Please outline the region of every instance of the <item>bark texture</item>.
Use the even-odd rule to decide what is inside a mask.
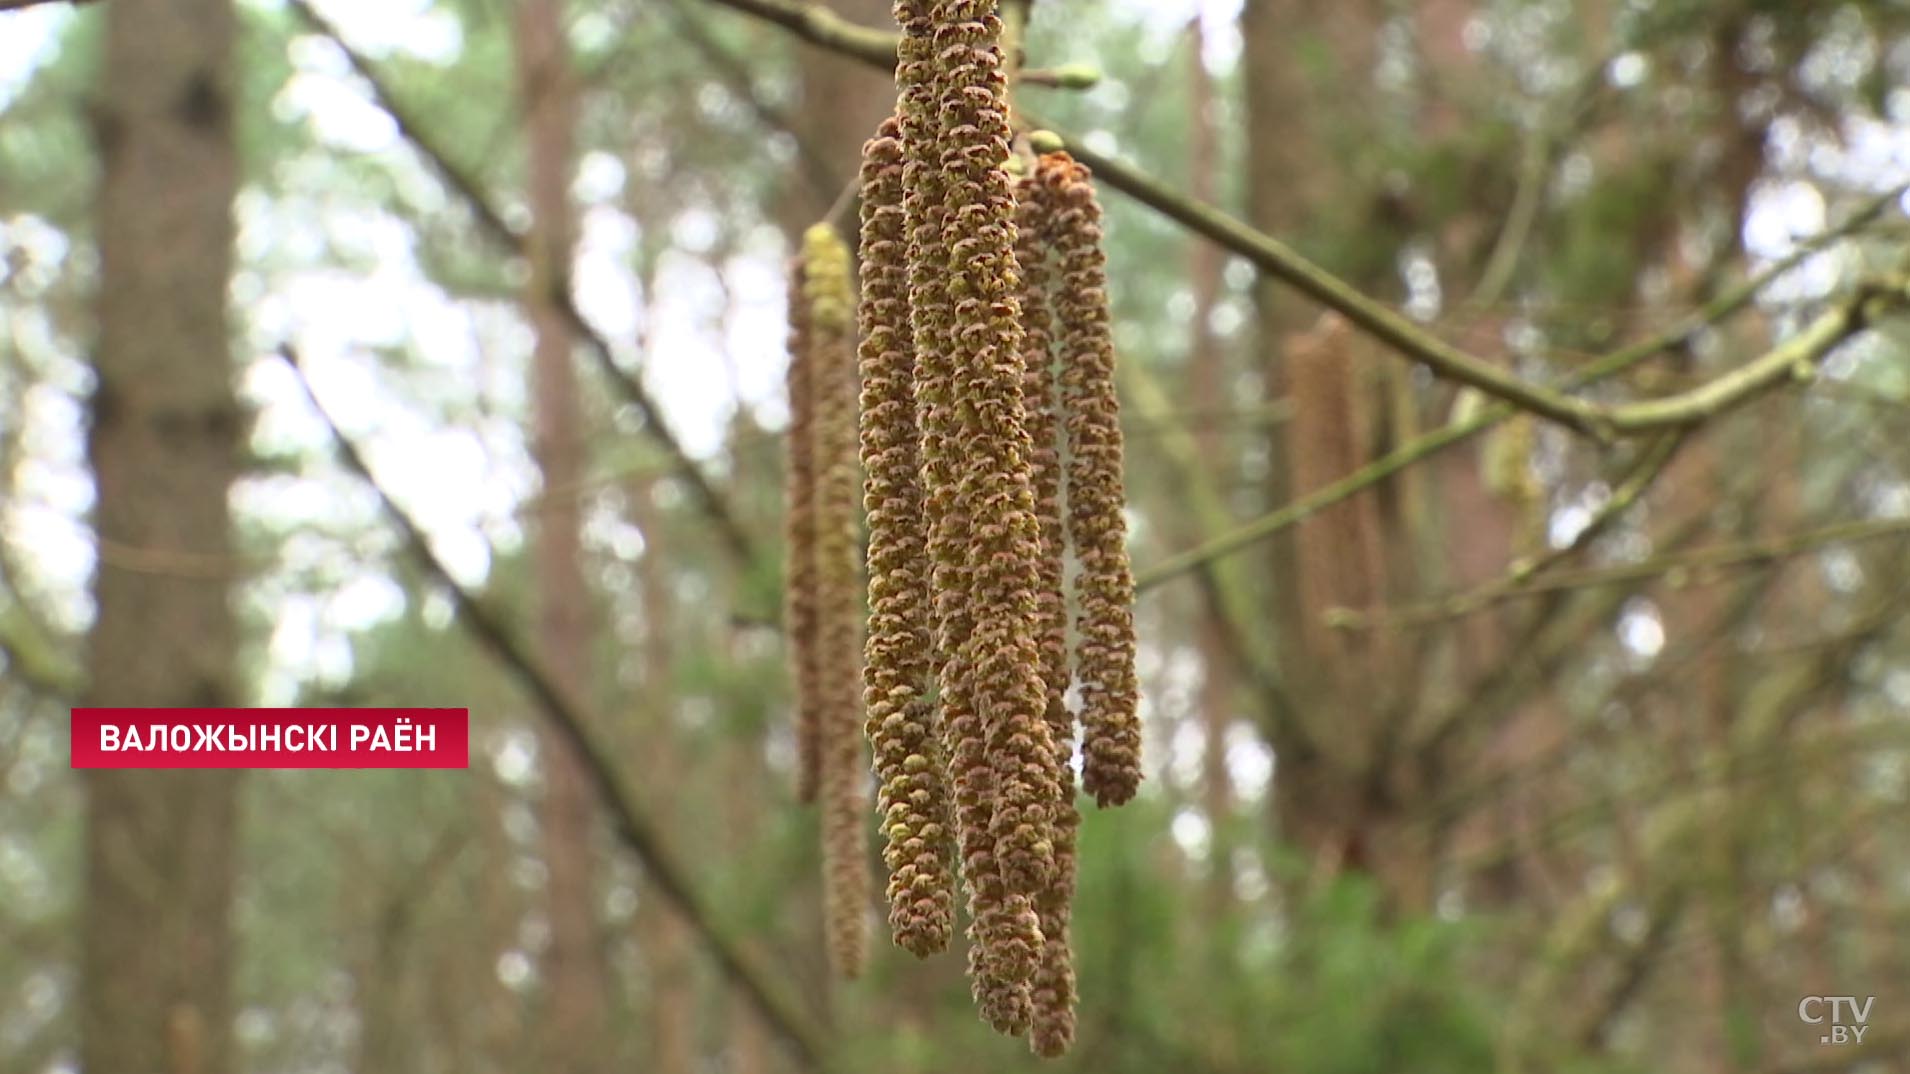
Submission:
[[[97,487],[96,529],[103,547],[140,548],[151,565],[138,571],[104,555],[94,583],[96,617],[88,642],[87,704],[109,706],[208,706],[234,703],[235,622],[228,601],[232,562],[228,498],[244,424],[233,393],[225,303],[233,237],[231,205],[239,177],[232,123],[234,12],[228,0],[130,0],[108,7],[99,136],[104,172],[99,205],[100,323],[88,449]],[[222,1074],[233,1069],[230,989],[233,955],[229,924],[236,837],[235,772],[126,770],[88,773],[80,981],[80,1065],[91,1074]]]

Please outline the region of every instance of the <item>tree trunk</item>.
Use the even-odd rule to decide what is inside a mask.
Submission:
[[[107,7],[104,94],[97,128],[104,173],[99,206],[100,324],[88,450],[97,485],[96,529],[102,548],[134,547],[178,568],[133,570],[102,554],[94,585],[96,616],[88,642],[88,704],[103,706],[206,706],[234,701],[235,620],[227,602],[231,557],[228,499],[244,425],[233,393],[225,305],[233,236],[231,206],[239,175],[230,114],[235,13],[227,0],[126,0]],[[236,840],[236,774],[228,771],[125,770],[88,773],[80,1002],[80,1066],[90,1074],[223,1074],[232,1069],[230,912]]]
[[[644,549],[636,565],[638,591],[643,613],[643,632],[638,642],[641,665],[641,698],[636,705],[645,783],[652,809],[665,829],[676,830],[685,818],[675,804],[683,787],[683,757],[675,736],[674,652],[672,626],[676,619],[662,518],[653,498],[654,477],[646,476],[629,484],[630,518],[644,536]],[[638,951],[649,985],[648,1038],[641,1052],[647,1058],[645,1069],[656,1074],[690,1074],[697,1066],[698,1054],[695,1028],[698,1009],[693,937],[659,890],[646,886],[639,900],[635,923]]]
[[[1241,57],[1246,135],[1246,215],[1250,224],[1270,234],[1288,236],[1304,201],[1301,191],[1309,166],[1324,163],[1311,155],[1300,106],[1304,94],[1293,57],[1294,34],[1302,14],[1295,0],[1246,0],[1238,21],[1244,49]],[[1294,666],[1293,646],[1300,629],[1296,543],[1291,529],[1268,540],[1266,550],[1273,626],[1283,674]],[[1287,396],[1286,371],[1278,350],[1294,318],[1280,284],[1262,274],[1255,284],[1256,343],[1266,399],[1270,403]],[[1268,430],[1268,464],[1265,488],[1268,507],[1278,507],[1292,499],[1288,431],[1277,423]]]
[[[1209,912],[1217,918],[1230,910],[1233,900],[1231,818],[1234,798],[1226,752],[1236,682],[1224,627],[1211,607],[1202,609],[1196,636],[1202,672],[1198,703],[1204,738],[1199,794],[1212,831],[1205,896]],[[1187,274],[1194,302],[1189,344],[1190,402],[1195,415],[1195,441],[1203,467],[1218,480],[1230,468],[1227,438],[1220,431],[1232,427],[1222,415],[1231,396],[1228,354],[1210,324],[1223,292],[1224,255],[1215,244],[1196,238],[1191,245]],[[1216,202],[1220,164],[1219,137],[1213,80],[1205,65],[1203,26],[1198,16],[1189,23],[1187,38],[1189,94],[1189,195],[1206,202]],[[1193,534],[1190,544],[1199,542],[1201,534]]]
[[[533,368],[534,449],[545,493],[534,531],[532,550],[540,658],[571,696],[588,696],[589,592],[582,573],[578,487],[585,457],[571,334],[556,297],[568,288],[574,228],[569,193],[575,107],[561,0],[524,0],[518,8],[516,43],[521,102],[529,147],[530,273],[526,303],[535,333]],[[545,765],[541,820],[548,872],[547,903],[551,935],[544,959],[544,1055],[553,1074],[577,1074],[596,1069],[604,1053],[606,971],[598,929],[596,886],[591,851],[594,813],[588,784],[568,743],[546,726],[539,749]]]
[[[791,184],[791,195],[781,206],[786,229],[795,236],[829,210],[840,189],[857,177],[861,147],[893,108],[896,98],[893,78],[819,47],[805,44],[798,48],[802,106],[792,115],[793,134],[808,154],[821,162],[831,188],[826,194],[812,189],[810,184]],[[863,26],[894,27],[889,0],[835,0],[817,6],[832,9],[843,18]],[[846,232],[853,245],[856,227],[851,222]]]

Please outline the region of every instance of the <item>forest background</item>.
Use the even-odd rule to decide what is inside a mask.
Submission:
[[[0,1072],[227,1072],[1009,1070],[1040,1062],[975,1022],[957,957],[922,963],[883,944],[863,981],[830,981],[822,953],[815,815],[796,804],[780,605],[785,262],[803,228],[835,210],[894,88],[883,66],[888,5],[867,0],[246,0],[0,0]],[[1019,105],[1095,167],[1104,204],[1127,441],[1130,547],[1137,574],[1148,782],[1129,808],[1085,813],[1075,930],[1083,1012],[1070,1068],[1121,1071],[1910,1071],[1910,858],[1905,855],[1910,484],[1904,185],[1910,178],[1910,8],[1897,0],[1220,0],[1033,3]],[[457,704],[473,711],[472,769],[82,780],[67,768],[65,711],[74,703],[185,704]],[[1831,1046],[1798,1013],[1807,995],[1876,996],[1862,1044]],[[600,747],[580,763],[566,718]]]

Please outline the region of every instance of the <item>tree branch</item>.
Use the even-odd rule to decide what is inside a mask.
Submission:
[[[34,7],[50,5],[56,3],[64,3],[73,7],[81,7],[96,2],[96,0],[0,0],[0,13],[22,10]]]
[[[1910,306],[1910,281],[1901,277],[1860,283],[1852,294],[1832,306],[1803,331],[1747,363],[1690,390],[1663,398],[1638,402],[1615,408],[1609,414],[1610,423],[1619,434],[1628,435],[1662,428],[1691,426],[1719,415],[1789,381],[1807,381],[1814,378],[1817,365],[1838,346],[1876,321]]]
[[[718,4],[788,30],[799,39],[875,67],[892,70],[895,65],[898,34],[861,25],[843,18],[819,3],[803,3],[792,0],[712,0]],[[1064,89],[1089,89],[1099,81],[1099,72],[1087,66],[1070,65],[1052,69],[1031,69],[1021,72],[1020,79],[1024,83]]]
[[[1094,171],[1101,180],[1194,231],[1251,260],[1258,268],[1347,317],[1354,325],[1437,374],[1575,430],[1605,439],[1698,422],[1782,382],[1782,370],[1803,360],[1816,361],[1850,333],[1823,326],[1833,337],[1819,347],[1808,341],[1795,347],[1780,347],[1715,387],[1708,385],[1666,400],[1605,408],[1526,381],[1439,339],[1278,241],[1214,207],[1180,195],[1116,159],[1100,154],[1050,129],[1036,130],[1036,148],[1041,151],[1065,148]],[[894,38],[891,34],[849,24],[816,6],[785,0],[711,0],[719,4],[782,27],[815,44],[884,69],[894,68]],[[1021,117],[1033,127],[1047,127],[1024,112]]]
[[[1604,505],[1569,543],[1535,558],[1520,560],[1500,577],[1461,592],[1399,608],[1385,609],[1329,609],[1330,626],[1345,629],[1369,629],[1381,626],[1398,627],[1442,621],[1486,610],[1523,588],[1529,588],[1534,577],[1581,552],[1645,494],[1667,467],[1689,433],[1683,429],[1661,434],[1636,461]]]
[[[873,66],[892,69],[896,62],[897,35],[846,20],[822,4],[789,2],[785,0],[716,0],[720,4],[788,30],[800,39]]]
[[[1406,468],[1513,416],[1518,408],[1503,402],[1484,408],[1470,418],[1427,433],[1344,478],[1198,546],[1169,557],[1135,574],[1138,593],[1185,573],[1208,561],[1238,552]],[[1565,389],[1576,389],[1607,379],[1657,355],[1686,345],[1697,336],[1747,307],[1764,288],[1824,248],[1869,224],[1910,188],[1910,184],[1900,184],[1863,203],[1847,220],[1800,243],[1793,253],[1704,304],[1675,326],[1594,360],[1562,382]]]
[[[1343,315],[1364,332],[1445,379],[1464,384],[1520,409],[1603,440],[1698,423],[1743,403],[1822,360],[1834,348],[1884,312],[1910,303],[1903,285],[1895,281],[1866,288],[1829,311],[1804,332],[1713,381],[1672,397],[1604,407],[1522,379],[1476,356],[1451,346],[1269,235],[1262,233],[1215,207],[1186,198],[1135,169],[1045,129],[1033,138],[1040,151],[1065,148],[1101,179],[1196,232],[1248,258],[1257,268]]]
[[[589,728],[602,725],[553,677],[479,597],[458,584],[430,547],[422,530],[379,483],[354,443],[345,435],[315,395],[295,350],[288,345],[279,349],[316,413],[326,424],[340,460],[376,494],[387,517],[402,534],[410,551],[427,572],[451,593],[460,621],[506,666],[575,753],[585,775],[603,805],[617,839],[640,860],[650,880],[708,946],[724,975],[730,978],[765,1021],[784,1039],[794,1057],[807,1067],[819,1067],[826,1049],[821,1035],[768,982],[766,975],[717,924],[635,797],[627,789],[605,750]]]
[[[552,297],[560,314],[580,337],[598,369],[639,412],[648,431],[671,459],[676,476],[689,485],[695,498],[716,525],[733,557],[747,566],[755,561],[756,545],[721,492],[690,455],[664,419],[662,409],[639,379],[619,365],[607,337],[585,318],[577,306],[566,275],[553,282]],[[370,86],[376,104],[391,117],[404,137],[474,213],[484,232],[515,256],[524,254],[526,237],[504,219],[480,184],[454,161],[402,105],[371,63],[344,40],[337,28],[314,9],[307,0],[288,0],[291,9],[314,31],[340,47],[355,72]]]
[[[1910,518],[1898,517],[1840,523],[1781,537],[1706,546],[1626,564],[1560,572],[1514,585],[1495,584],[1439,601],[1405,608],[1376,618],[1376,622],[1420,623],[1470,614],[1498,604],[1541,595],[1624,583],[1648,581],[1666,575],[1680,575],[1681,584],[1703,585],[1715,580],[1716,573],[1776,563],[1834,544],[1865,541],[1910,533]],[[1367,619],[1342,613],[1335,620],[1343,625],[1367,625]]]
[[[750,64],[733,54],[714,38],[684,0],[668,4],[668,11],[684,36],[723,82],[744,104],[768,133],[785,133],[795,142],[797,158],[814,195],[820,200],[833,198],[844,182],[837,167],[813,149],[802,136],[796,123],[780,108],[756,90]]]
[[[1550,388],[1533,384],[1437,338],[1281,242],[1213,206],[1183,196],[1136,169],[1044,128],[1031,139],[1039,152],[1066,149],[1101,180],[1195,232],[1250,260],[1258,269],[1345,316],[1355,327],[1441,376],[1578,431],[1603,432],[1598,407]],[[1028,123],[1041,124],[1034,116],[1023,114]]]

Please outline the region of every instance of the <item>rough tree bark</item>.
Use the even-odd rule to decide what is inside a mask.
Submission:
[[[581,572],[581,514],[576,494],[584,460],[582,418],[570,330],[556,297],[566,291],[575,230],[569,198],[575,104],[561,0],[522,0],[518,7],[515,41],[521,105],[529,149],[528,193],[532,211],[527,309],[535,332],[532,384],[535,453],[546,494],[534,530],[532,551],[540,658],[572,696],[589,696],[590,591]],[[596,880],[591,851],[595,815],[589,787],[566,741],[546,727],[540,744],[545,779],[540,817],[545,845],[550,942],[544,956],[545,1015],[542,1051],[553,1074],[580,1074],[597,1068],[603,1054],[607,973],[598,928]]]
[[[235,700],[235,620],[228,604],[232,554],[227,500],[244,425],[233,391],[225,303],[234,230],[230,211],[239,176],[232,121],[234,12],[229,0],[125,0],[107,7],[103,92],[96,131],[104,170],[99,204],[100,318],[88,450],[97,488],[95,528],[103,547],[139,547],[168,569],[134,570],[103,556],[92,587],[97,613],[88,641],[86,703],[108,706],[204,706]],[[79,994],[81,1067],[90,1074],[223,1074],[232,1069],[230,912],[236,840],[236,775],[230,771],[124,771],[88,772]]]

